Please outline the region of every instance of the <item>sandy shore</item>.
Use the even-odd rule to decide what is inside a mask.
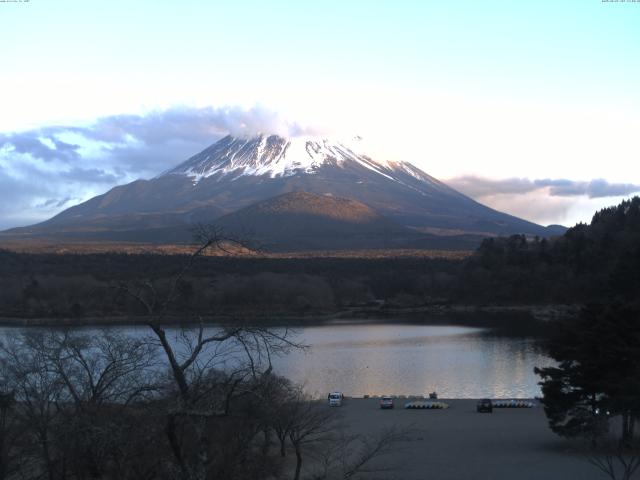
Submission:
[[[410,440],[402,443],[401,450],[380,462],[399,469],[376,478],[458,480],[504,479],[513,480],[532,480],[601,479],[605,477],[582,456],[569,442],[558,437],[549,430],[543,409],[539,407],[528,409],[494,409],[493,414],[480,414],[475,412],[476,400],[440,400],[449,404],[451,408],[444,410],[404,410],[405,400],[396,400],[394,410],[379,410],[377,399],[347,399],[340,410],[349,431],[355,433],[374,434],[389,426],[410,427],[416,430],[410,434]]]

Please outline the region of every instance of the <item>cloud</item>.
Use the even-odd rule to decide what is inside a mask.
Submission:
[[[515,194],[506,194],[485,196],[475,199],[492,208],[542,225],[557,224],[565,224],[579,197],[564,197],[550,196],[543,190],[536,190],[527,192]]]
[[[0,149],[6,148],[17,154],[27,154],[34,158],[46,161],[52,161],[57,159],[69,162],[79,159],[79,145],[70,144],[59,139],[55,136],[55,132],[39,131],[30,131],[10,134],[0,135]]]
[[[573,181],[567,180],[557,180],[545,179],[543,180],[534,180],[535,184],[542,187],[550,187],[549,191],[552,196],[566,196],[585,195],[591,198],[600,198],[622,196],[629,195],[640,191],[640,185],[628,183],[611,183],[603,179],[594,179],[588,182]]]
[[[64,171],[59,173],[60,178],[75,182],[90,183],[99,183],[108,184],[117,182],[121,176],[106,172],[97,168],[91,168],[85,169],[76,167],[68,171]]]
[[[513,194],[524,193],[537,189],[531,180],[524,178],[492,179],[470,175],[465,176],[455,177],[445,181],[449,186],[473,198],[481,197],[500,194]]]
[[[0,209],[0,229],[33,223],[48,218],[62,209],[85,200],[114,186],[142,178],[150,178],[176,165],[228,134],[236,136],[251,136],[259,133],[294,136],[319,134],[320,130],[287,119],[278,113],[262,106],[256,106],[247,109],[238,107],[175,107],[139,115],[116,115],[100,118],[87,125],[54,125],[28,131],[0,133],[0,190],[4,196]]]
[[[566,179],[538,179],[518,178],[494,179],[471,175],[467,175],[446,180],[447,184],[465,194],[490,207],[540,224],[563,223],[578,215],[586,220],[595,211],[609,205],[612,201],[617,203],[620,198],[640,191],[640,184],[612,183],[602,179],[596,179],[589,181],[577,181]]]
[[[0,204],[0,230],[17,226],[35,223],[55,215],[63,208],[68,207],[80,201],[102,192],[117,182],[117,178],[99,169],[77,167],[67,170],[54,171],[44,168],[35,161],[31,161],[29,157],[14,155],[7,158],[0,156],[0,188],[3,200]]]
[[[45,201],[40,204],[37,205],[37,207],[42,208],[48,208],[52,207],[56,208],[60,208],[64,206],[75,199],[71,197],[65,197],[67,198],[59,199],[53,198]]]
[[[178,140],[192,142],[210,141],[211,139],[229,134],[236,136],[251,136],[261,133],[288,136],[296,136],[316,133],[317,129],[287,120],[275,111],[259,106],[248,109],[237,107],[226,107],[220,108],[206,107],[202,108],[176,107],[167,110],[151,112],[145,115],[119,115],[102,118],[89,127],[73,129],[75,132],[92,139],[113,143],[121,143],[132,136],[148,145],[163,144]]]
[[[640,191],[640,185],[628,183],[611,183],[603,179],[594,179],[590,181],[576,181],[565,179],[533,179],[523,178],[491,179],[478,176],[469,175],[452,178],[446,181],[448,185],[474,198],[510,194],[523,194],[539,190],[546,189],[549,195],[555,197],[562,197],[585,196],[589,198],[600,198],[626,196]]]
[[[287,136],[314,135],[322,131],[316,127],[305,126],[297,122],[287,120],[277,112],[260,106],[256,106],[249,109],[234,107],[212,108],[175,107],[165,110],[154,111],[143,115],[117,115],[100,118],[88,126],[52,126],[24,132],[0,134],[0,149],[5,148],[15,153],[24,154],[47,161],[56,160],[72,162],[80,158],[81,145],[65,142],[61,137],[72,134],[85,140],[100,142],[107,145],[129,146],[136,142],[145,146],[166,145],[173,142],[196,143],[211,143],[228,134],[236,136],[252,136],[260,133]]]
[[[78,167],[84,165],[87,174],[91,172],[105,180],[123,176],[122,171],[134,176],[152,176],[178,163],[228,134],[236,136],[252,136],[260,133],[287,136],[314,135],[321,132],[319,128],[306,126],[286,119],[279,113],[261,106],[255,106],[248,109],[237,107],[205,108],[179,107],[149,112],[143,115],[116,115],[100,118],[91,124],[82,126],[66,125],[56,125],[22,132],[0,133],[0,154],[4,153],[4,158],[13,157],[13,162],[41,160],[45,162],[56,163],[64,169],[73,169],[76,174],[66,175],[70,179],[82,180]],[[93,147],[91,152],[86,152],[88,145]],[[101,176],[96,169],[102,169]],[[121,174],[117,175],[118,168]]]

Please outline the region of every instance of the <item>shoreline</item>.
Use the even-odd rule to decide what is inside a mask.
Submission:
[[[396,323],[429,324],[439,325],[443,323],[495,328],[505,327],[508,322],[511,327],[533,327],[537,329],[574,315],[579,311],[580,306],[563,304],[551,305],[486,305],[440,304],[417,307],[355,307],[334,312],[303,315],[298,314],[276,313],[268,315],[242,312],[219,314],[202,321],[190,320],[186,321],[177,316],[167,316],[161,324],[170,326],[191,325],[228,325],[242,323],[278,327],[302,327],[338,324]],[[46,317],[32,318],[0,316],[0,327],[41,327],[136,326],[148,324],[149,316],[95,316],[74,318],[68,317]],[[517,324],[505,317],[523,317]]]

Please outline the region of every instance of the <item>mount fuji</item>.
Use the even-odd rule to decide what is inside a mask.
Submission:
[[[268,239],[268,245],[274,248],[297,249],[365,248],[380,247],[428,247],[473,238],[475,242],[487,235],[523,234],[545,236],[562,233],[562,228],[545,227],[489,208],[451,188],[408,162],[375,160],[364,153],[359,136],[345,142],[303,136],[288,138],[277,135],[259,135],[249,138],[227,136],[175,167],[150,180],[139,180],[120,186],[69,209],[42,223],[3,232],[2,236],[34,237],[167,243],[190,241],[190,226],[199,222],[213,222],[227,228],[254,231],[259,240]]]

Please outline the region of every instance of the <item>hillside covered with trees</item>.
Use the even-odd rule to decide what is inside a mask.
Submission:
[[[493,301],[513,301],[584,302],[607,298],[635,300],[640,289],[640,198],[635,197],[616,206],[604,209],[596,213],[589,225],[581,223],[570,229],[562,236],[550,240],[542,239],[527,240],[524,236],[513,236],[506,238],[493,238],[485,240],[463,268],[471,277],[460,283],[463,298],[489,299]]]
[[[595,214],[591,224],[578,224],[563,235],[549,240],[522,236],[489,238],[471,255],[462,259],[416,257],[344,258],[272,258],[257,256],[202,257],[181,280],[173,307],[175,316],[187,312],[212,318],[218,315],[300,316],[333,313],[349,309],[365,308],[369,311],[451,305],[513,305],[582,304],[599,299],[618,299],[636,303],[640,284],[640,198],[636,197]],[[166,289],[175,274],[188,259],[187,255],[129,254],[119,253],[89,254],[34,254],[0,251],[0,318],[50,318],[73,319],[145,315],[139,306],[119,293],[118,285],[127,282],[151,283],[160,291]]]

